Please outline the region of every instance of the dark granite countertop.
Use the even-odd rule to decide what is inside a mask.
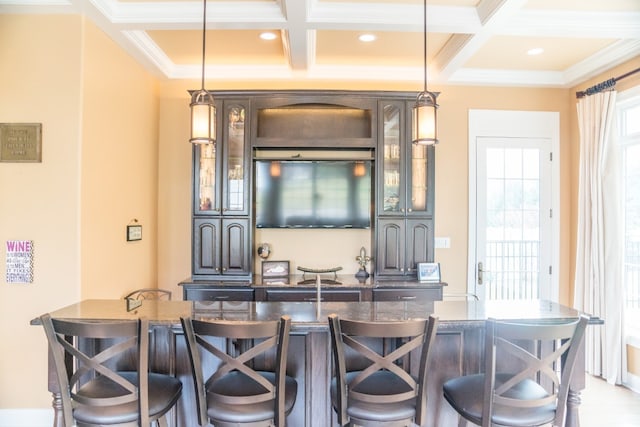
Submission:
[[[521,301],[424,301],[419,300],[395,302],[291,302],[167,301],[144,300],[141,306],[131,311],[127,311],[125,300],[86,300],[51,312],[52,317],[66,319],[110,320],[146,317],[154,324],[179,326],[179,318],[183,316],[191,316],[202,319],[223,319],[244,321],[275,319],[284,314],[292,316],[292,329],[299,332],[327,329],[327,316],[333,313],[353,319],[366,320],[385,320],[390,321],[417,318],[427,318],[431,313],[439,317],[442,328],[465,326],[481,326],[487,318],[528,321],[569,319],[578,317],[580,313],[573,309],[545,300]],[[35,318],[31,324],[39,324],[39,319]],[[598,319],[593,319],[593,323],[597,323]]]

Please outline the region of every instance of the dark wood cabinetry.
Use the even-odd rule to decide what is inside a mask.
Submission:
[[[417,262],[433,262],[433,243],[434,239],[433,224],[434,151],[433,147],[414,145],[410,143],[411,111],[412,104],[405,99],[383,100],[379,102],[379,114],[377,162],[378,179],[377,184],[376,260],[375,265],[377,276],[415,276]]]
[[[256,297],[263,301],[302,301],[317,302],[318,297],[315,289],[308,288],[304,289],[286,288],[264,288],[257,291]],[[362,301],[361,292],[359,289],[332,289],[322,288],[320,295],[320,301],[343,302],[355,302]]]
[[[371,250],[374,260],[371,272],[376,276],[396,277],[409,280],[415,276],[416,263],[434,261],[434,148],[410,144],[411,112],[415,94],[398,92],[308,91],[269,92],[265,91],[215,91],[218,125],[216,146],[196,146],[193,150],[193,237],[192,274],[194,280],[250,280],[252,276],[254,220],[253,201],[254,157],[270,159],[280,151],[291,157],[287,150],[330,150],[334,156],[345,150],[356,151],[372,163],[374,183],[371,224]],[[344,299],[353,297],[340,294]]]
[[[415,276],[417,262],[431,262],[433,258],[433,243],[434,237],[431,219],[409,218],[379,218],[377,225],[377,240],[378,246],[376,266],[378,275],[385,276]]]
[[[372,289],[372,297],[373,301],[408,301],[415,300],[428,301],[430,302],[442,300],[442,289],[441,285],[436,287],[430,287],[400,288],[396,287],[376,288]]]
[[[254,289],[248,286],[228,287],[230,286],[220,287],[202,286],[194,285],[184,286],[184,299],[194,301],[254,301]]]
[[[345,148],[371,148],[376,146],[375,127],[377,117],[375,97],[355,93],[347,94],[326,95],[315,93],[301,93],[296,94],[264,96],[257,97],[254,101],[255,118],[253,132],[252,146],[259,148],[321,148],[328,149]]]
[[[194,276],[208,276],[231,275],[247,276],[251,274],[250,247],[250,220],[246,218],[237,218],[201,217],[194,219],[193,230],[193,240],[192,267]]]
[[[225,276],[247,277],[251,276],[251,238],[252,234],[250,193],[251,165],[249,136],[245,129],[245,122],[249,116],[249,100],[231,98],[217,101],[218,121],[217,145],[203,145],[194,147],[193,230],[192,275],[197,278]]]

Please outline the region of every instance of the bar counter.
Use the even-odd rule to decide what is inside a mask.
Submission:
[[[147,317],[152,325],[151,350],[152,354],[151,369],[172,374],[184,382],[183,395],[169,421],[172,426],[197,426],[191,376],[187,353],[179,321],[181,316],[191,316],[198,319],[259,320],[277,319],[283,313],[292,317],[292,327],[288,361],[288,373],[298,380],[298,394],[295,406],[288,418],[288,426],[324,427],[336,425],[330,403],[328,384],[331,376],[331,362],[327,318],[329,314],[335,313],[342,317],[361,320],[398,320],[428,317],[432,313],[439,317],[440,321],[429,377],[428,426],[457,426],[457,415],[442,397],[442,385],[447,379],[480,371],[482,365],[484,322],[487,318],[524,321],[574,319],[581,314],[575,310],[549,301],[429,301],[373,302],[320,302],[184,301],[157,301],[145,300],[140,307],[128,312],[125,300],[86,300],[52,312],[51,317],[65,319],[109,320]],[[584,370],[584,351],[582,351],[570,391],[566,426],[578,426],[579,395],[585,385]],[[59,415],[59,405],[54,374],[50,364],[49,389],[54,395],[53,405],[56,412],[55,425],[62,425]],[[39,319],[33,319],[32,324],[37,325]]]

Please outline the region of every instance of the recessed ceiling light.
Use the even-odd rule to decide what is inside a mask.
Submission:
[[[362,42],[371,42],[375,40],[376,40],[376,36],[373,34],[363,34],[359,36],[359,40]]]
[[[264,32],[260,34],[260,38],[264,40],[272,40],[276,39],[277,35],[271,32]]]
[[[527,51],[527,53],[528,55],[533,56],[541,54],[545,51],[544,50],[543,48],[534,48]]]

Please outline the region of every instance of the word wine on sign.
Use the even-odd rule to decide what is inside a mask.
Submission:
[[[11,240],[6,242],[6,283],[33,283],[33,249],[34,245],[32,240]]]

